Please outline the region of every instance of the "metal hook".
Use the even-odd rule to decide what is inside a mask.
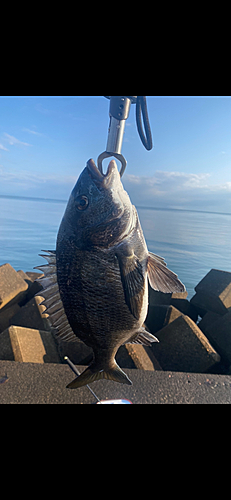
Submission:
[[[97,165],[99,170],[103,175],[102,163],[105,158],[111,157],[113,156],[121,162],[120,176],[121,178],[125,170],[127,163],[127,162],[123,156],[122,154],[117,153],[113,153],[105,151],[106,152],[101,153],[98,158],[97,161]]]

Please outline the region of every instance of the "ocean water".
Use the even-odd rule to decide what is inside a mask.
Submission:
[[[141,223],[149,250],[165,258],[169,268],[178,274],[181,281],[185,284],[190,299],[193,295],[195,286],[211,268],[219,269],[231,272],[231,214],[177,210],[167,210],[137,207]],[[66,202],[33,198],[11,197],[0,196],[0,265],[8,262],[17,270],[32,271],[34,266],[40,265],[45,263],[44,259],[38,255],[42,250],[55,250],[57,232],[66,206]]]

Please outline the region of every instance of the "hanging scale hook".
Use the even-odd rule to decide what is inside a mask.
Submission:
[[[110,119],[106,151],[100,154],[97,160],[98,169],[103,173],[102,166],[103,159],[113,156],[121,162],[120,176],[122,177],[126,167],[127,162],[121,152],[125,126],[125,122],[129,115],[131,103],[136,103],[136,118],[138,131],[143,144],[148,150],[152,149],[152,139],[150,126],[148,118],[146,102],[145,96],[104,96],[110,99],[110,106],[109,113]],[[142,113],[145,130],[145,134],[143,130],[141,118],[141,111]]]

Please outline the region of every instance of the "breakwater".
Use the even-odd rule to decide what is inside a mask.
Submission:
[[[195,294],[189,301],[187,292],[176,294],[165,294],[149,289],[149,305],[148,314],[145,322],[146,328],[159,339],[159,344],[154,343],[151,347],[126,344],[119,349],[117,356],[117,361],[122,368],[139,369],[150,371],[165,371],[198,373],[231,374],[231,273],[221,270],[211,269],[195,287]],[[17,271],[8,263],[0,266],[0,360],[34,363],[54,363],[61,364],[66,354],[75,364],[84,365],[89,363],[92,357],[92,351],[80,341],[75,343],[56,340],[54,329],[50,326],[49,317],[45,312],[45,307],[42,303],[42,287],[38,280],[42,273]]]

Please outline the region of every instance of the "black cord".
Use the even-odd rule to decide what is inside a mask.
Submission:
[[[136,119],[139,135],[143,144],[147,150],[151,150],[153,146],[152,140],[152,136],[148,115],[146,99],[146,96],[137,96],[136,107]],[[145,135],[144,133],[142,124],[142,118],[144,123]],[[141,114],[142,112],[142,117],[141,119]]]

